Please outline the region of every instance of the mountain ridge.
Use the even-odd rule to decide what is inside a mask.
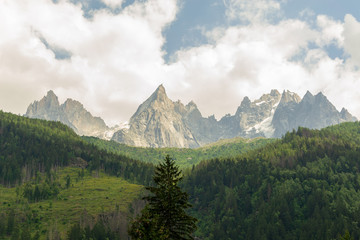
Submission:
[[[99,117],[95,117],[89,112],[84,108],[83,104],[78,101],[69,98],[62,104],[60,104],[58,98],[51,89],[41,100],[35,101],[29,105],[25,114],[25,117],[41,119],[55,121],[59,121],[63,123],[71,128],[79,135],[93,136],[105,139],[109,137],[106,136],[107,132],[114,130],[113,128],[109,128],[105,123],[104,120]]]
[[[285,89],[282,93],[274,89],[267,94],[263,94],[260,98],[252,101],[245,95],[234,115],[227,114],[218,120],[213,116],[203,117],[195,102],[191,101],[185,105],[180,101],[172,101],[167,95],[162,83],[137,109],[131,117],[127,128],[109,128],[101,118],[92,116],[81,103],[75,100],[67,99],[61,106],[54,91],[49,91],[44,98],[29,105],[25,116],[50,120],[59,121],[73,128],[79,135],[92,136],[108,139],[134,146],[147,147],[165,147],[194,148],[206,145],[222,139],[227,139],[236,137],[251,138],[262,137],[273,138],[279,138],[287,132],[300,127],[305,127],[313,129],[319,129],[344,122],[358,120],[344,108],[339,112],[321,91],[314,96],[309,90],[302,98],[295,93]]]

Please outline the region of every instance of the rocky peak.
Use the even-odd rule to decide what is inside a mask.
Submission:
[[[301,102],[312,103],[316,100],[315,99],[314,95],[313,95],[308,91],[307,91],[302,100],[301,101]]]
[[[319,92],[319,93],[315,95],[315,99],[321,100],[325,100],[328,101],[326,96],[321,92]]]
[[[46,96],[45,96],[39,101],[35,101],[31,104],[29,106],[25,115],[25,116],[43,119],[47,119],[47,116],[50,115],[53,117],[58,114],[59,108],[59,103],[58,98],[54,93],[52,90],[48,91]],[[55,117],[58,118],[58,116]]]
[[[281,95],[277,90],[273,90],[269,93],[271,94],[263,94],[260,98],[260,99],[254,101],[255,104],[260,105],[266,103],[264,104],[269,104],[271,105],[275,103],[278,103],[280,99]]]
[[[71,99],[67,99],[62,106],[63,106],[63,108],[67,110],[76,111],[84,109],[84,105],[79,102],[75,100]]]
[[[129,122],[129,129],[119,131],[114,133],[113,140],[127,144],[138,146],[155,147],[195,147],[199,146],[195,138],[190,131],[188,127],[184,122],[184,117],[188,115],[185,106],[180,101],[174,102],[167,97],[165,89],[161,84],[150,97],[143,103],[139,107],[135,113],[131,118]]]
[[[166,94],[166,91],[163,85],[161,84],[155,91],[150,98],[152,98],[153,102],[155,100],[161,101],[165,101],[169,99],[168,98]]]
[[[43,101],[47,103],[49,107],[58,107],[59,105],[58,97],[55,94],[52,90],[51,90],[47,92],[47,95],[39,102]]]
[[[244,109],[249,109],[251,106],[251,100],[246,96],[245,96],[242,101],[235,114],[235,115],[239,115]]]
[[[281,97],[280,104],[285,104],[291,102],[299,103],[301,100],[301,98],[295,93],[291,92],[288,90],[284,90]]]
[[[345,121],[357,121],[357,118],[353,116],[349,113],[347,109],[343,108],[342,109],[340,113],[341,118]]]
[[[155,91],[145,102],[140,105],[134,115],[131,117],[130,121],[131,123],[131,119],[137,116],[147,109],[152,108],[152,109],[160,111],[167,108],[167,109],[175,107],[174,106],[174,102],[171,101],[166,94],[165,88],[164,88],[162,84],[155,90]]]
[[[251,100],[246,96],[245,96],[240,105],[240,107],[250,107],[251,103]]]
[[[58,98],[53,91],[50,90],[40,101],[36,101],[28,107],[27,113],[24,115],[31,118],[36,118],[54,121],[59,121],[72,128],[77,134],[82,135],[99,137],[104,138],[106,133],[109,129],[101,118],[97,117],[93,117],[90,112],[87,111],[80,102],[71,99],[67,99],[61,106],[59,103]]]
[[[281,95],[280,94],[278,90],[274,89],[272,89],[270,93],[270,96],[276,97]]]
[[[190,101],[186,106],[186,110],[189,112],[191,112],[195,110],[198,110],[197,105],[193,102],[195,101]]]

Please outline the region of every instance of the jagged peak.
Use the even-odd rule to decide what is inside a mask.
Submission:
[[[54,94],[53,90],[50,90],[48,91],[46,96],[53,96],[57,97],[55,93]]]
[[[195,111],[196,112],[201,116],[202,116],[197,106],[194,101],[191,100],[185,107],[185,108],[187,112],[187,113],[191,113]]]
[[[167,105],[170,104],[175,104],[167,97],[166,92],[166,91],[163,85],[162,84],[158,86],[158,87],[147,100],[140,105],[135,113],[131,118],[131,119],[133,118],[154,104],[158,104],[158,103]]]
[[[250,101],[249,97],[245,96],[242,101],[240,107],[242,107],[249,106],[251,103],[251,99]]]
[[[40,102],[45,103],[46,106],[49,107],[58,107],[60,106],[57,95],[51,90],[50,89],[47,93],[47,95],[43,97],[40,101]],[[36,100],[35,102],[37,102]]]
[[[70,98],[68,98],[63,104],[64,107],[65,105],[65,108],[69,108],[68,107],[76,109],[84,109],[84,107],[82,103],[76,100],[74,100]]]
[[[341,110],[341,113],[348,113],[348,110],[347,109],[343,107]]]
[[[192,100],[185,106],[190,109],[191,108],[192,109],[193,108],[197,108],[197,106],[193,100]]]
[[[160,101],[167,99],[168,99],[165,88],[164,87],[162,83],[161,85],[159,85],[157,89],[155,91],[151,96],[150,99],[154,101],[155,100],[162,100]]]
[[[281,96],[281,98],[280,103],[284,103],[293,102],[299,103],[301,100],[300,96],[299,96],[295,93],[288,90],[284,90]]]
[[[166,91],[164,86],[162,85],[164,84],[160,84],[157,89],[156,89],[154,93],[159,94],[165,94],[166,96]]]
[[[280,95],[279,91],[275,89],[272,89],[270,93],[270,95],[275,97]]]
[[[320,91],[319,93],[314,96],[317,98],[323,98],[327,99],[327,97]]]
[[[308,89],[306,93],[304,96],[304,98],[307,97],[313,97],[314,96]]]
[[[351,115],[348,110],[343,107],[340,112],[340,115],[343,120],[348,121],[357,121],[357,118]]]
[[[315,97],[314,96],[310,91],[307,91],[302,100],[300,101],[303,102],[313,102]]]

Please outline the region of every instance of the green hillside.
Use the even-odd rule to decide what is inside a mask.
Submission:
[[[107,141],[92,137],[83,137],[84,140],[99,147],[100,148],[115,153],[122,154],[131,158],[137,159],[142,161],[156,164],[168,154],[172,157],[181,168],[186,168],[195,165],[204,160],[215,158],[234,157],[246,152],[259,148],[269,143],[274,141],[274,139],[259,138],[253,139],[236,138],[232,139],[225,139],[196,149],[182,148],[150,148],[127,146],[127,145],[118,143],[114,141]]]
[[[26,184],[13,188],[0,187],[0,226],[0,239],[5,238],[10,235],[14,235],[18,232],[20,236],[23,231],[28,230],[33,238],[37,233],[42,240],[52,236],[58,235],[65,239],[67,233],[72,225],[80,221],[85,221],[94,222],[99,216],[99,214],[108,215],[116,213],[121,217],[117,220],[122,224],[122,231],[126,234],[126,224],[128,220],[129,207],[140,195],[143,190],[142,186],[130,183],[122,179],[109,176],[101,172],[91,174],[85,171],[84,176],[81,176],[81,168],[72,168],[62,168],[56,172],[54,181],[58,184],[58,194],[49,198],[36,201],[32,199],[27,199],[24,195],[25,188],[31,185],[35,190],[35,186],[43,186],[46,179],[46,175],[39,175],[42,180],[32,181]],[[14,215],[14,225],[11,232],[8,228],[10,215]],[[70,177],[70,185],[66,187],[67,177]],[[9,230],[9,234],[5,233]]]
[[[183,186],[190,195],[193,206],[193,214],[199,218],[199,228],[196,234],[202,239],[336,239],[348,230],[356,240],[360,238],[360,122],[346,123],[321,130],[311,130],[303,128],[288,134],[282,139],[269,144],[259,150],[248,153],[233,159],[221,160],[213,160],[200,163],[185,179]]]
[[[67,232],[73,224],[80,223],[91,230],[91,234],[95,235],[106,228],[101,228],[103,223],[107,224],[106,229],[115,234],[126,235],[127,224],[130,204],[139,198],[143,188],[140,184],[151,184],[154,169],[153,165],[141,162],[119,154],[110,153],[84,141],[69,128],[61,123],[41,120],[31,119],[0,111],[0,239],[46,239],[64,239]]]
[[[89,170],[96,170],[103,169],[107,174],[115,175],[140,184],[150,184],[153,169],[153,165],[137,161],[123,155],[111,153],[100,149],[84,141],[78,136],[68,127],[58,122],[54,122],[42,120],[31,119],[0,111],[0,184],[7,186],[12,186],[30,179],[35,176],[37,172],[44,172],[49,173],[51,169],[55,167],[68,166],[77,162],[77,161],[84,162]]]
[[[167,149],[137,148],[93,138],[80,138],[72,130],[60,123],[29,119],[0,111],[0,239],[65,239],[69,230],[75,235],[78,228],[84,229],[87,239],[120,239],[115,236],[126,237],[127,219],[141,209],[143,203],[139,200],[143,190],[142,185],[150,185],[154,169],[152,162],[156,163],[167,154],[175,158],[181,167],[196,166],[187,170],[180,187],[189,194],[192,205],[191,214],[199,219],[196,235],[202,239],[338,239],[348,231],[355,240],[360,238],[360,122],[345,123],[320,130],[298,129],[277,140],[257,139],[253,140],[237,139],[225,140],[197,149]]]

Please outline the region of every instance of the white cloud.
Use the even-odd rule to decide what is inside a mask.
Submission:
[[[359,44],[360,40],[360,22],[359,22],[351,15],[347,15],[345,16],[344,29],[344,49],[351,57],[350,62],[358,67],[360,67],[360,48]]]
[[[164,83],[170,98],[187,102],[194,99],[204,116],[215,113],[218,118],[227,113],[234,113],[245,95],[253,99],[273,89],[288,89],[303,94],[308,90],[314,92],[323,91],[338,108],[344,106],[360,117],[359,81],[360,51],[358,44],[360,40],[360,24],[352,15],[347,15],[344,22],[336,21],[327,16],[318,16],[315,28],[302,20],[288,19],[275,24],[264,20],[281,13],[281,1],[269,0],[228,0],[228,16],[252,23],[248,25],[218,28],[206,33],[212,43],[178,51],[172,63],[166,64],[163,59],[164,53],[162,48],[166,40],[162,32],[174,21],[179,8],[177,0],[156,0],[138,1],[115,14],[106,10],[94,11],[91,19],[85,18],[81,6],[62,0],[55,4],[50,0],[24,1],[19,0],[11,1],[0,0],[0,109],[17,113],[25,113],[27,105],[35,99],[40,99],[49,89],[53,89],[62,102],[69,97],[81,101],[94,115],[101,116],[109,123],[128,120],[140,103],[146,99],[156,88],[159,84]],[[350,59],[331,59],[324,48],[330,45],[334,45],[345,50]],[[71,55],[69,59],[57,60],[51,49],[47,48],[41,38],[45,39],[50,46],[66,50]],[[107,1],[111,7],[120,2]]]
[[[360,86],[359,79],[360,74],[349,67],[346,61],[338,58],[334,59],[330,58],[324,47],[333,44],[341,48],[346,38],[343,34],[343,24],[335,21],[325,16],[318,16],[318,25],[316,29],[301,20],[284,20],[277,24],[261,23],[256,23],[246,26],[237,26],[225,29],[217,29],[207,34],[212,38],[213,44],[184,50],[177,53],[177,65],[185,75],[181,78],[187,84],[178,85],[173,92],[180,98],[190,92],[196,102],[205,116],[215,112],[219,118],[226,113],[234,113],[244,96],[249,96],[252,100],[273,89],[288,89],[303,95],[308,89],[315,94],[322,90],[339,109],[343,106],[347,107],[353,114],[360,116],[360,104],[357,92]],[[299,61],[293,61],[294,57],[302,54],[303,56]],[[353,100],[349,100],[343,92],[349,92]],[[357,48],[354,40],[348,47]],[[316,43],[317,47],[313,48],[312,43]],[[351,53],[357,49],[350,49]]]
[[[96,115],[102,115],[108,122],[125,121],[132,113],[141,99],[165,79],[162,74],[165,65],[161,48],[165,40],[162,35],[163,29],[174,20],[178,9],[176,0],[150,0],[143,2],[136,2],[122,10],[120,14],[115,15],[105,10],[94,12],[92,19],[85,18],[80,4],[76,5],[64,0],[54,3],[50,0],[39,0],[30,3],[26,1],[0,1],[0,101],[0,108],[18,113],[24,113],[28,104],[34,100],[42,97],[48,89],[53,89],[59,96],[61,100],[70,97],[80,100],[92,112]],[[45,39],[48,44],[57,48],[63,49],[71,54],[71,58],[67,60],[57,60],[53,52],[44,45],[40,38]],[[12,95],[8,92],[21,92],[21,98],[15,94]]]
[[[231,20],[239,20],[251,23],[255,22],[259,22],[267,20],[272,17],[280,15],[279,11],[281,6],[282,1],[276,0],[223,0],[226,7],[227,7],[226,16]]]
[[[121,7],[124,1],[122,0],[102,0],[106,5],[112,8],[117,8]]]
[[[319,15],[318,17],[317,15],[317,24],[320,29],[322,34],[320,39],[317,40],[317,43],[321,46],[327,45],[334,44],[338,47],[341,48],[343,47],[344,39],[343,33],[344,29],[343,23],[336,21],[333,20],[327,16],[323,15]]]

